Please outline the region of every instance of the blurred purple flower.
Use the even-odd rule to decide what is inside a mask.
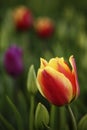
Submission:
[[[21,48],[16,45],[11,45],[6,51],[4,57],[4,66],[7,73],[13,77],[17,77],[18,76],[22,73],[24,68],[23,61],[23,53],[22,48]]]

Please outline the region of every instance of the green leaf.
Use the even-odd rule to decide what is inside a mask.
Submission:
[[[78,125],[78,130],[87,130],[87,114],[83,116],[80,121]]]
[[[6,98],[10,106],[14,113],[17,124],[19,130],[24,130],[23,127],[23,121],[21,116],[19,112],[16,107],[8,96],[6,96]]]
[[[15,130],[15,128],[11,125],[13,124],[11,124],[4,118],[2,114],[0,114],[0,119],[4,125],[8,130]]]
[[[20,113],[21,114],[24,121],[23,121],[26,127],[28,124],[28,111],[27,110],[28,106],[25,95],[24,95],[22,91],[19,91],[18,98],[18,106]]]

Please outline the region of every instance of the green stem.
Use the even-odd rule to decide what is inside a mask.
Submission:
[[[58,108],[56,106],[52,105],[51,107],[51,111],[50,124],[50,130],[57,130],[58,126]]]
[[[68,105],[66,106],[68,110],[71,117],[73,128],[73,130],[77,130],[77,125],[75,117],[70,106],[71,105]]]
[[[65,108],[63,106],[59,108],[59,118],[58,116],[59,120],[59,128],[58,126],[59,130],[67,130],[66,126],[67,128],[66,117]]]
[[[34,128],[33,129],[34,125],[34,95],[31,95],[30,102],[30,106],[29,119],[29,130],[33,130]]]

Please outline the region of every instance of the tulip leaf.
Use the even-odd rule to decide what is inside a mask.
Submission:
[[[83,116],[80,121],[78,125],[78,130],[87,130],[87,114]]]
[[[28,123],[28,115],[27,106],[28,108],[27,103],[25,97],[25,96],[22,91],[19,91],[18,98],[18,106],[21,116],[22,114],[23,121],[25,125],[26,127]]]
[[[23,130],[23,121],[21,116],[19,112],[16,107],[8,96],[6,96],[6,98],[10,106],[14,113],[17,124],[19,130]]]
[[[13,124],[11,124],[6,120],[2,114],[0,114],[0,119],[6,128],[6,129],[11,130],[15,130],[15,128],[11,125]]]

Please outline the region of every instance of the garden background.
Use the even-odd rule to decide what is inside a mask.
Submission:
[[[87,112],[87,1],[85,0],[81,1],[81,0],[66,1],[62,0],[24,0],[0,0],[0,130],[4,130],[8,128],[7,127],[6,123],[10,123],[16,130],[22,130],[18,128],[18,124],[22,124],[18,121],[17,117],[18,119],[17,113],[13,112],[15,111],[10,101],[11,98],[12,103],[15,105],[23,120],[23,130],[28,130],[28,118],[29,114],[30,104],[29,97],[30,99],[30,94],[27,89],[27,80],[29,68],[33,63],[35,69],[36,74],[39,67],[40,61],[40,57],[42,57],[48,60],[53,57],[64,57],[67,62],[70,56],[70,55],[74,55],[76,61],[80,87],[80,95],[78,99],[74,102],[71,105],[76,117],[77,121],[78,122]],[[20,31],[15,28],[15,24],[12,19],[12,15],[11,14],[14,9],[21,6],[24,6],[31,10],[33,16],[34,22],[40,17],[40,18],[47,17],[51,19],[54,23],[54,31],[52,35],[47,37],[42,37],[38,36],[36,31],[34,27],[30,29]],[[8,47],[13,44],[17,44],[16,45],[21,47],[23,51],[23,59],[24,69],[21,75],[16,78],[14,78],[5,71],[4,62],[4,55]],[[38,102],[42,102],[47,108],[50,113],[50,105],[38,92],[35,96],[35,110],[38,103]],[[66,113],[64,108],[62,116],[61,114],[62,122],[65,123],[66,121],[64,114],[65,115]],[[65,127],[60,129],[65,130]],[[66,130],[68,130],[70,126],[69,127],[66,128]],[[60,108],[58,108],[58,111],[60,111]],[[69,122],[69,116],[68,118],[68,124]],[[56,120],[55,123],[56,125]]]

